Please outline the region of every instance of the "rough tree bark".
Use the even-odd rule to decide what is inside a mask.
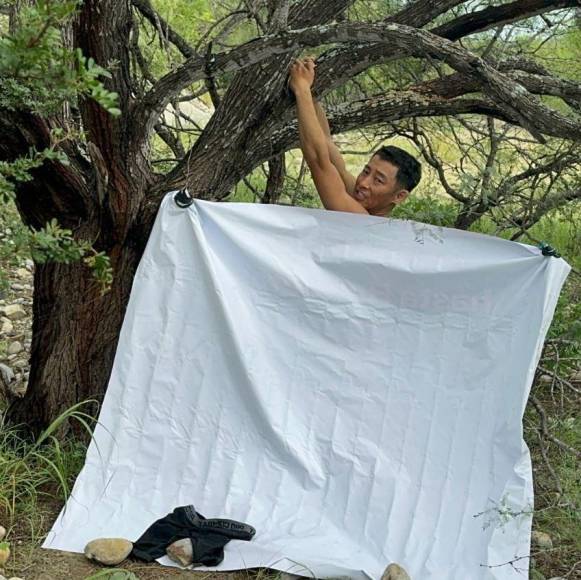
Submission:
[[[579,102],[579,86],[521,69],[516,77],[507,69],[473,55],[455,41],[467,35],[539,13],[577,5],[577,0],[520,0],[455,18],[429,32],[430,22],[466,0],[417,0],[379,24],[334,22],[353,0],[302,0],[291,5],[286,1],[269,2],[270,21],[264,36],[231,50],[217,53],[199,52],[186,45],[181,37],[164,24],[166,40],[173,43],[184,56],[184,63],[152,83],[144,96],[132,87],[131,61],[132,31],[137,24],[131,11],[138,10],[149,20],[156,17],[148,0],[87,0],[83,1],[74,30],[74,45],[114,73],[106,86],[120,95],[121,117],[111,117],[89,99],[78,104],[87,143],[65,143],[72,165],[65,167],[53,161],[35,172],[33,181],[19,185],[16,204],[25,223],[38,228],[52,218],[111,257],[114,273],[113,289],[102,297],[83,264],[36,264],[33,333],[30,379],[25,397],[12,403],[9,418],[39,431],[70,405],[82,400],[102,397],[108,380],[134,273],[144,248],[161,199],[167,191],[187,185],[196,197],[222,200],[239,180],[264,161],[278,159],[297,142],[292,101],[285,90],[288,65],[302,47],[337,44],[321,56],[317,92],[321,95],[372,65],[399,57],[416,56],[445,61],[460,79],[450,95],[450,84],[436,83],[344,105],[329,115],[334,132],[407,117],[465,113],[478,113],[520,124],[541,138],[542,134],[581,138],[581,122],[546,108],[532,93],[544,92]],[[212,118],[189,152],[173,147],[182,156],[172,171],[163,176],[155,173],[150,163],[149,136],[158,126],[161,111],[195,81],[227,73],[234,77],[220,99]],[[0,142],[0,159],[12,159],[25,153],[30,146],[44,146],[51,122],[24,113],[17,115],[0,109],[0,131],[7,137]],[[272,180],[276,183],[279,168],[274,161]]]

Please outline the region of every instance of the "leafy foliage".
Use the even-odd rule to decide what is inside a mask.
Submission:
[[[0,76],[4,80],[0,85],[0,107],[11,110],[28,110],[36,114],[45,115],[57,113],[65,102],[75,102],[79,96],[88,96],[95,99],[112,114],[121,114],[116,107],[117,95],[105,89],[100,80],[111,75],[91,59],[85,58],[80,50],[70,50],[62,41],[61,28],[69,24],[79,4],[77,0],[42,0],[31,6],[23,7],[18,16],[18,24],[11,33],[0,38]]]
[[[32,179],[31,171],[36,168],[40,167],[46,160],[57,160],[65,165],[68,164],[68,159],[64,153],[51,148],[40,151],[32,149],[27,157],[22,157],[12,162],[0,161],[0,203],[6,203],[14,198],[15,194],[15,187],[17,183],[23,183]]]
[[[395,218],[407,219],[444,227],[453,227],[457,214],[457,206],[444,198],[432,195],[422,196],[411,195],[404,203],[396,207],[390,215]]]
[[[43,263],[49,261],[68,263],[82,259],[92,269],[94,277],[100,284],[102,293],[107,292],[111,287],[113,279],[113,273],[109,258],[104,252],[96,252],[88,241],[75,241],[70,230],[60,227],[56,219],[52,219],[41,230],[31,230],[29,241],[32,258],[38,263]]]
[[[77,0],[42,0],[30,6],[23,7],[18,14],[18,24],[11,32],[0,37],[0,108],[12,111],[26,111],[42,116],[53,115],[61,111],[64,102],[72,106],[82,97],[94,99],[112,115],[119,115],[121,111],[117,107],[117,94],[106,89],[101,79],[111,77],[109,72],[96,64],[92,58],[86,58],[79,49],[73,50],[67,47],[62,39],[62,28],[70,24],[79,4]],[[85,263],[91,268],[103,291],[110,289],[112,278],[112,270],[107,256],[92,249],[88,242],[74,240],[71,231],[60,228],[55,219],[40,230],[28,232],[28,242],[32,256],[38,263],[50,260],[68,262],[85,257]],[[54,161],[65,165],[69,163],[66,154],[58,148],[60,143],[77,135],[70,134],[61,127],[52,128],[51,136],[52,146],[42,150],[31,149],[26,157],[21,157],[12,162],[0,161],[0,204],[5,204],[14,199],[17,185],[32,180],[31,171],[48,161]]]

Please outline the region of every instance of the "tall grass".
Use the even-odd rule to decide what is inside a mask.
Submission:
[[[47,500],[63,502],[69,497],[73,481],[83,465],[86,449],[86,444],[76,439],[69,438],[64,441],[59,440],[56,435],[65,422],[77,422],[90,433],[94,419],[82,409],[95,401],[84,401],[70,408],[63,413],[34,441],[28,440],[22,427],[8,425],[3,415],[0,419],[0,513],[9,533],[15,522],[34,517],[40,503]],[[38,527],[37,523],[30,521],[31,529]]]

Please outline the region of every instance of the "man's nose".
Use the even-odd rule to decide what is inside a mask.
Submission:
[[[366,188],[368,187],[370,182],[370,178],[369,175],[363,175],[361,177],[359,185]]]

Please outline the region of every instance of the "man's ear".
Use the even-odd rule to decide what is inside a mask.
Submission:
[[[393,201],[396,205],[404,201],[408,196],[410,192],[404,189],[399,191],[395,194]]]

